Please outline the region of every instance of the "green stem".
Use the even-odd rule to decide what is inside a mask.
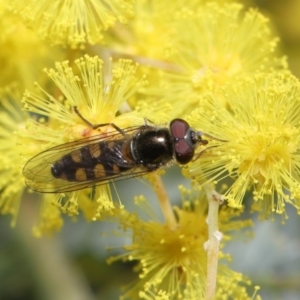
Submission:
[[[205,300],[211,300],[215,299],[217,278],[218,260],[218,256],[220,243],[222,236],[218,228],[218,220],[219,206],[223,201],[222,196],[215,191],[212,185],[206,184],[204,188],[206,192],[208,201],[208,216],[207,220],[208,226],[208,240],[206,244],[207,256],[207,274],[206,289]]]
[[[167,224],[169,228],[174,229],[177,227],[177,221],[167,193],[161,178],[158,174],[154,173],[150,175],[150,181],[156,194],[163,214],[165,218]]]

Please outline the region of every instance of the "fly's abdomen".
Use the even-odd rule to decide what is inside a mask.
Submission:
[[[65,155],[51,166],[51,172],[53,177],[70,181],[87,181],[100,180],[120,173],[130,169],[130,165],[124,164],[124,160],[121,149],[123,145],[121,141],[109,144],[103,141],[102,142],[83,147],[77,150]]]

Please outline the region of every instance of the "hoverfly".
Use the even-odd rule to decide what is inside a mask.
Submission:
[[[170,122],[169,127],[161,127],[148,125],[146,120],[144,125],[121,129],[114,124],[103,124],[93,125],[80,114],[75,106],[74,110],[84,122],[94,129],[107,125],[111,125],[115,130],[107,135],[102,134],[59,145],[46,150],[31,158],[23,168],[23,174],[26,179],[26,185],[35,191],[42,193],[64,193],[99,185],[122,179],[142,176],[160,168],[175,160],[178,164],[185,165],[193,159],[196,146],[205,145],[209,142],[202,139],[203,133],[193,130],[184,119],[175,119]]]

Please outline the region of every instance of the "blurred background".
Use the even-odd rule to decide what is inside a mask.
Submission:
[[[29,198],[22,202],[16,228],[10,228],[10,217],[0,216],[0,300],[58,300],[62,299],[83,300],[118,299],[120,292],[120,286],[127,284],[136,276],[132,271],[133,264],[117,262],[107,267],[106,261],[107,257],[120,252],[122,247],[126,242],[126,238],[113,238],[109,233],[114,230],[113,224],[102,222],[87,223],[79,216],[76,221],[65,218],[65,224],[60,232],[51,238],[43,238],[37,239],[32,236],[31,229],[35,222],[37,202]],[[239,271],[248,276],[254,284],[261,286],[260,293],[263,299],[278,299],[295,300],[300,299],[300,218],[293,207],[287,207],[288,220],[282,226],[280,216],[274,216],[274,221],[260,222],[255,218],[254,239],[244,243],[237,241],[229,243],[224,250],[232,255],[234,260],[231,266],[235,271]],[[300,0],[258,0],[253,3],[273,21],[275,31],[280,36],[282,51],[287,55],[290,68],[294,74],[300,78]],[[145,186],[136,179],[118,183],[117,189],[123,197],[126,207],[132,205],[134,195],[144,194]],[[163,179],[175,204],[180,203],[179,194],[174,187],[182,182],[182,177],[177,167],[167,172]],[[155,208],[156,200],[150,189],[147,199],[152,201]],[[136,187],[134,193],[127,188],[132,184]],[[114,250],[107,251],[107,246]],[[100,236],[106,232],[107,236]]]

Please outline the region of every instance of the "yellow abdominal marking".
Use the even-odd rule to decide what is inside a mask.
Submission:
[[[113,174],[117,174],[120,173],[120,168],[115,164],[113,164]]]
[[[81,162],[82,160],[81,156],[79,151],[78,151],[71,153],[72,160],[77,163]]]
[[[87,178],[86,173],[84,168],[78,168],[76,172],[76,176],[75,174],[76,180],[81,181],[87,180]]]
[[[95,177],[98,178],[105,176],[105,170],[102,164],[98,164],[94,167]]]
[[[89,146],[89,150],[92,156],[92,157],[97,158],[99,157],[101,153],[100,148],[98,143],[96,144],[94,144]]]

